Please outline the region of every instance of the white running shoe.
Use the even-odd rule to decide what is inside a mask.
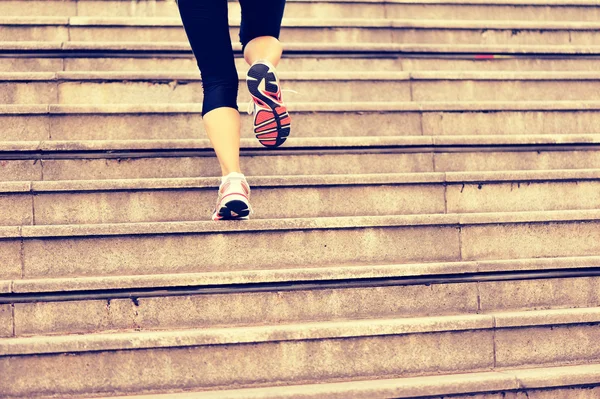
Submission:
[[[216,205],[215,211],[212,217],[213,221],[226,220],[248,220],[251,212],[251,208],[249,202],[250,192],[250,188],[243,174],[234,172],[222,178],[222,184],[220,185],[218,199]]]

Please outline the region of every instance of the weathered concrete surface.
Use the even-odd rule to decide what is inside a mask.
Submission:
[[[175,110],[170,113],[162,111],[158,113],[144,112],[143,107],[136,107],[138,111],[134,114],[123,107],[123,114],[118,114],[119,110],[116,106],[114,113],[105,113],[98,107],[100,113],[52,115],[50,129],[53,140],[167,139],[198,139],[207,137],[199,114],[200,108],[196,107],[196,112],[179,112]],[[323,137],[323,126],[328,126],[327,131],[329,136],[374,136],[395,135],[417,136],[421,135],[420,115],[416,112],[336,112],[298,111],[293,114],[294,126],[294,136],[299,137]],[[253,138],[251,118],[242,113],[242,137]],[[53,108],[59,110],[60,105]],[[15,140],[22,140],[16,136]]]
[[[574,271],[583,268],[596,267],[600,261],[600,257],[574,257],[503,260],[497,261],[424,263],[371,265],[367,268],[356,265],[333,265],[321,267],[262,270],[253,270],[233,272],[167,274],[128,276],[99,276],[74,278],[5,280],[0,286],[1,292],[30,293],[38,293],[62,291],[66,292],[87,290],[128,289],[162,287],[178,287],[212,285],[267,283],[283,283],[296,281],[343,280],[424,276],[466,273],[509,271],[541,271],[561,269]],[[505,289],[500,286],[496,287],[492,286],[491,291]],[[537,307],[535,296],[532,304]],[[512,295],[511,288],[507,294]]]
[[[358,72],[325,73],[295,72],[282,73],[281,78],[287,86],[294,88],[299,94],[286,94],[287,102],[339,102],[343,103],[364,102],[427,102],[520,101],[595,101],[600,87],[599,75],[585,72],[561,73],[530,72],[521,74],[492,72],[464,73],[440,72]],[[13,101],[8,103],[112,104],[183,104],[201,103],[203,96],[201,82],[196,72],[146,73],[129,72],[123,73],[64,72],[42,78],[39,73],[28,78],[11,74],[1,75],[0,94]],[[239,101],[242,105],[251,98],[245,89],[244,75],[241,74]]]
[[[13,336],[13,316],[12,312],[13,312],[11,304],[0,304],[0,337],[9,337]]]
[[[578,222],[566,224],[557,222],[541,223],[513,225],[508,224],[496,225],[464,226],[461,231],[462,256],[464,260],[504,259],[563,256],[580,256],[600,254],[600,225],[595,222]]]
[[[455,284],[453,285],[408,286],[290,291],[278,291],[236,294],[223,294],[145,298],[104,301],[53,302],[15,305],[15,332],[17,336],[44,334],[99,332],[120,329],[171,329],[285,323],[322,320],[403,317],[468,313],[477,313],[477,293],[475,284]]]
[[[65,394],[134,392],[145,389],[188,389],[202,387],[231,387],[263,383],[267,381],[325,381],[337,378],[380,376],[401,374],[408,376],[418,373],[440,373],[460,370],[464,371],[479,370],[491,367],[493,360],[491,331],[445,333],[288,342],[277,342],[247,345],[192,347],[187,348],[87,353],[69,356],[61,355],[13,357],[0,357],[0,371],[11,384],[0,386],[2,395],[30,395],[46,393]],[[37,371],[34,375],[25,371],[33,369]],[[471,350],[463,351],[467,345]]]
[[[481,172],[477,173],[427,174],[328,175],[322,176],[248,177],[252,187],[253,219],[427,214],[454,213],[508,212],[600,209],[600,175],[595,171],[564,170],[503,173]],[[30,188],[16,190],[13,183],[0,183],[0,204],[13,211],[5,215],[3,225],[20,225],[33,224],[33,213],[36,225],[57,224],[80,224],[202,220],[207,220],[213,211],[217,179],[163,179],[32,182]],[[273,213],[272,204],[278,204],[277,211]],[[165,202],[173,205],[165,208]]]
[[[407,263],[417,261],[458,260],[458,229],[452,227],[408,228],[343,230],[343,241],[337,230],[322,230],[287,232],[252,233],[252,240],[248,240],[248,234],[201,234],[154,236],[60,239],[51,240],[29,239],[24,242],[24,269],[26,278],[44,277],[139,274],[250,269],[316,265],[346,262],[378,262],[401,261]]]
[[[507,381],[500,382],[501,374],[497,372],[498,376],[495,381],[483,381],[472,391],[479,390],[502,391],[497,393],[472,393],[430,396],[429,394],[436,391],[438,387],[431,387],[426,379],[431,377],[419,377],[424,380],[422,385],[412,384],[408,387],[400,387],[409,381],[397,380],[396,386],[389,386],[388,380],[380,380],[364,381],[360,386],[358,382],[337,383],[346,385],[347,389],[334,387],[330,384],[279,387],[273,388],[257,388],[234,390],[168,394],[160,394],[136,396],[136,399],[246,399],[272,399],[293,398],[300,395],[304,398],[317,398],[321,397],[347,399],[368,399],[376,395],[394,395],[405,398],[417,397],[421,399],[554,399],[596,399],[600,393],[600,387],[595,386],[589,387],[558,388],[539,390],[534,389],[509,391],[494,388],[501,385],[510,386],[511,376],[505,376]],[[462,384],[454,389],[447,389],[451,392],[456,391],[472,384]],[[128,399],[131,397],[118,397],[114,399]],[[444,378],[446,376],[440,376],[436,379]]]
[[[16,226],[33,224],[33,208],[32,197],[28,195],[16,194],[8,195],[0,193],[0,225],[7,226]]]
[[[557,59],[535,58],[497,59],[490,62],[479,60],[440,58],[387,58],[383,59],[354,57],[350,59],[341,57],[313,56],[305,57],[284,58],[278,66],[278,70],[285,71],[299,71],[332,70],[353,71],[366,70],[404,70],[408,71],[419,70],[490,70],[533,71],[537,70],[550,71],[596,71],[594,59],[577,58]],[[197,72],[199,68],[192,57],[130,58],[126,57],[118,58],[88,58],[83,57],[59,59],[54,62],[64,61],[64,71],[184,71]],[[56,71],[60,68],[53,68],[43,59],[14,59],[8,58],[4,63],[6,67],[4,71],[10,72],[27,71]],[[247,70],[248,66],[242,59],[236,58],[236,66],[239,71]]]
[[[107,301],[96,301],[56,302],[16,303],[14,307],[15,336],[21,336],[41,334],[66,334],[87,333],[120,329],[133,328],[133,325],[123,325],[111,323],[109,312],[110,306]]]
[[[572,182],[550,183],[509,182],[502,184],[463,184],[449,185],[446,190],[447,208],[448,213],[512,211],[523,211],[573,209],[600,209],[600,186],[597,182],[579,181]]]
[[[21,83],[5,82],[0,83],[0,100],[4,104],[41,104],[56,103],[58,99],[57,94],[58,90],[57,89],[56,84],[44,82],[37,82],[25,82]]]
[[[469,134],[492,135],[517,134],[547,134],[554,131],[557,135],[561,132],[580,133],[592,133],[600,118],[600,114],[594,111],[524,111],[520,112],[506,110],[495,112],[476,112],[472,111],[458,112],[428,112],[423,114],[423,134],[442,135],[465,135]]]
[[[562,365],[587,362],[597,362],[600,356],[600,329],[598,323],[577,325],[537,327],[526,329],[501,329],[496,331],[495,339],[496,347],[496,367],[506,367],[536,365]]]
[[[50,139],[49,118],[45,115],[33,115],[29,114],[23,115],[14,115],[0,114],[0,124],[2,127],[2,139],[8,141],[38,141]]]
[[[78,3],[75,1],[31,1],[31,3],[27,3],[27,11],[26,15],[31,16],[50,16],[61,17],[77,15],[77,11]],[[24,11],[23,2],[19,0],[8,0],[0,2],[0,13],[3,17],[12,16],[21,17],[25,15]]]
[[[270,176],[276,171],[282,175],[323,174],[381,173],[430,172],[433,168],[432,153],[396,154],[348,154],[326,153],[321,154],[271,155],[266,157],[242,156],[241,162],[247,175]],[[44,180],[84,180],[126,178],[219,176],[221,172],[214,157],[182,157],[180,158],[138,158],[79,160],[44,160]]]
[[[57,87],[60,104],[145,104],[168,103],[202,103],[203,95],[201,81],[182,81],[167,79],[148,82],[133,80],[128,82],[118,81],[93,82],[89,81],[53,83]],[[411,82],[404,80],[375,82],[371,81],[335,80],[326,79],[320,80],[297,80],[287,79],[287,86],[292,87],[302,95],[284,94],[284,100],[291,101],[355,102],[367,100],[372,101],[384,101],[392,97],[394,101],[411,101]],[[240,85],[239,98],[240,103],[247,103],[251,98],[248,93],[245,82]],[[499,82],[497,92],[500,99],[511,99],[501,95],[501,82]],[[596,91],[594,81],[587,84],[591,91]],[[478,96],[473,93],[470,97],[465,95],[465,99],[477,99],[483,96]],[[20,89],[23,85],[14,83],[11,88]],[[552,92],[551,86],[546,92]],[[510,91],[514,97],[514,91]]]
[[[521,45],[593,45],[597,43],[598,32],[593,30],[579,30],[582,24],[561,24],[562,29],[551,28],[560,24],[536,23],[530,25],[498,23],[494,27],[477,22],[471,23],[463,21],[409,21],[375,20],[379,26],[372,26],[371,20],[367,23],[346,23],[347,26],[330,26],[330,30],[318,29],[319,25],[329,26],[334,20],[310,20],[316,26],[293,26],[303,24],[296,21],[284,23],[281,34],[281,39],[289,43],[347,43],[351,42],[368,43],[460,44]],[[183,42],[187,39],[181,26],[154,25],[136,26],[82,25],[87,20],[83,18],[72,18],[72,24],[68,29],[68,39],[63,36],[67,34],[67,27],[59,26],[46,28],[44,33],[55,40],[88,41],[98,42],[121,41],[126,37],[128,41],[149,42]],[[29,41],[46,40],[38,29],[22,26],[12,28],[5,35],[7,40],[14,40],[21,36],[27,37]],[[233,42],[239,42],[239,27],[231,27],[230,34]],[[513,30],[520,30],[518,35],[513,34]],[[176,19],[167,21],[175,23]],[[387,24],[395,27],[382,26]]]
[[[558,307],[591,307],[600,306],[600,277],[584,277],[582,278],[555,279],[491,282],[479,282],[480,307],[483,312],[506,310],[531,309],[546,309]]]
[[[44,72],[62,70],[63,59],[59,58],[41,58],[34,56],[30,57],[8,57],[0,59],[0,66],[4,72],[23,72],[27,71],[32,72]],[[16,1],[20,3],[20,0]]]
[[[242,153],[242,166],[247,176],[272,176],[275,169],[279,175],[353,174],[433,172],[435,159],[435,172],[480,171],[502,171],[563,169],[568,170],[597,168],[600,161],[600,152],[591,150],[581,151],[550,151],[544,150],[488,152],[390,152],[370,152],[370,145],[351,153],[308,151],[292,151],[281,153],[262,153],[258,156],[251,152]],[[47,159],[40,161],[0,161],[0,179],[7,181],[22,180],[40,180],[43,172],[44,180],[83,180],[149,178],[202,177],[221,175],[216,160],[208,153],[195,156],[161,157],[161,153],[149,153],[149,157],[135,158],[118,157],[118,153],[107,159]],[[577,203],[586,204],[583,200],[573,199]],[[596,197],[593,193],[591,197],[592,205]],[[48,149],[53,141],[47,141]]]
[[[255,212],[252,218],[283,218],[329,216],[357,216],[403,214],[427,214],[444,212],[444,187],[428,185],[408,185],[358,186],[335,186],[284,188],[252,188],[252,202]],[[216,187],[208,189],[129,191],[111,191],[91,193],[75,193],[39,194],[34,197],[36,224],[62,224],[200,220],[207,220],[214,210],[215,193]],[[20,213],[28,216],[31,212],[31,203],[27,209]],[[22,202],[27,203],[27,196],[23,196]],[[276,210],[272,209],[272,204],[278,204]],[[16,221],[12,224],[25,224]],[[23,216],[22,220],[31,221]],[[0,194],[0,206],[3,198]]]
[[[10,25],[6,26],[2,26],[0,38],[1,41],[24,41],[28,42],[47,41],[69,41],[69,35],[67,26],[49,25],[29,26],[25,25]]]
[[[559,152],[542,150],[529,152],[476,152],[452,153],[435,153],[435,171],[497,171],[520,170],[565,169],[584,169],[595,168],[600,162],[600,152],[592,151],[563,151]]]
[[[0,240],[0,279],[4,280],[21,278],[22,271],[21,260],[21,244],[20,240]]]
[[[0,181],[17,181],[42,180],[42,162],[31,160],[0,160]]]
[[[303,398],[364,399],[376,397],[390,397],[440,399],[449,398],[464,399],[468,398],[483,399],[523,399],[527,398],[546,399],[564,398],[569,399],[591,399],[600,389],[597,385],[598,365],[562,367],[529,369],[504,369],[499,371],[463,374],[355,381],[348,381],[333,383],[287,386],[285,390],[278,387],[253,388],[247,389],[181,393],[147,396],[143,395],[138,399],[189,399],[193,398],[206,399],[277,399],[303,397]],[[570,385],[583,385],[587,383],[591,386],[584,387],[564,388]],[[125,397],[118,397],[114,399],[128,399]]]
[[[438,4],[396,3],[390,2],[384,6],[374,3],[365,3],[289,2],[286,6],[286,14],[298,18],[380,18],[445,19],[453,20],[464,19],[494,20],[499,19],[509,20],[574,21],[597,21],[600,15],[591,1],[586,4],[542,4],[538,3],[506,4],[455,4],[451,2]],[[166,1],[143,2],[129,3],[125,1],[105,1],[101,3],[94,1],[31,1],[29,16],[59,16],[124,17],[175,17],[179,15],[176,4]],[[23,16],[22,5],[20,1],[3,1],[1,11],[4,16]],[[229,19],[240,19],[240,5],[232,1],[229,5]]]

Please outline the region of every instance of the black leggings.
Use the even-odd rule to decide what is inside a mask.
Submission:
[[[237,97],[239,81],[235,65],[233,52],[229,30],[227,0],[178,0],[178,5],[183,24],[201,73],[204,91],[203,116],[211,110],[222,107],[228,107],[237,109]],[[285,6],[285,0],[239,0],[242,12],[241,19],[240,40],[244,48],[252,39],[263,36],[270,36],[279,38],[281,23]]]

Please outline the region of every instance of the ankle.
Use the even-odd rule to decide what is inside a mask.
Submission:
[[[231,173],[223,174],[222,178],[222,182],[225,182],[227,179],[232,178],[245,178],[245,176],[243,173],[239,172],[229,172]]]

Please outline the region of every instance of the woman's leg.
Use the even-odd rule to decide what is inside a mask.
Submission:
[[[267,147],[275,148],[284,143],[290,132],[291,119],[282,100],[280,84],[275,67],[278,63],[282,54],[282,44],[278,41],[285,4],[285,0],[240,0],[242,12],[242,25],[240,31],[240,37],[244,50],[244,56],[247,62],[251,66],[247,75],[247,82],[248,88],[254,102],[254,132],[260,143]]]
[[[240,40],[244,48],[244,56],[247,62],[250,66],[259,60],[266,60],[277,66],[282,54],[282,46],[278,39],[285,7],[285,0],[239,0],[242,12],[242,25],[240,31]]]
[[[240,138],[240,117],[237,107],[237,96],[239,80],[235,66],[228,22],[227,0],[178,0],[178,5],[183,23],[202,76],[204,92],[203,111],[204,124],[209,138],[215,150],[224,176],[232,172],[240,172],[239,154]]]
[[[204,93],[203,110],[203,118],[207,133],[217,155],[223,174],[213,220],[236,219],[248,219],[250,211],[249,199],[250,189],[244,175],[240,173],[239,155],[240,137],[240,117],[237,107],[237,94],[239,81],[234,61],[228,21],[227,0],[179,0],[178,4],[183,23],[198,64],[202,77]]]

